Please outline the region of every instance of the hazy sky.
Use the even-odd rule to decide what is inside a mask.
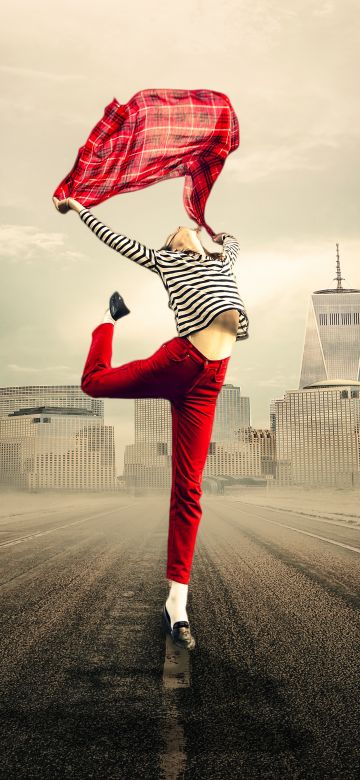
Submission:
[[[236,274],[250,320],[249,339],[235,344],[226,378],[251,398],[252,425],[268,426],[269,401],[298,386],[308,300],[312,290],[335,285],[335,242],[339,242],[345,285],[360,287],[359,182],[359,5],[354,0],[245,0],[185,0],[181,3],[107,0],[98,3],[63,0],[59,3],[15,0],[2,8],[0,73],[2,118],[1,175],[1,385],[79,383],[93,328],[98,324],[113,289],[119,289],[132,313],[115,327],[113,365],[151,355],[164,341],[176,335],[175,323],[159,278],[103,245],[73,211],[63,216],[55,210],[50,195],[71,167],[81,146],[113,97],[124,103],[138,90],[152,87],[217,89],[228,94],[239,118],[241,138],[239,150],[230,155],[208,201],[206,216],[213,229],[238,235],[242,250]],[[182,205],[183,179],[176,179],[130,194],[122,194],[92,209],[111,228],[158,248],[178,224],[191,224]],[[107,421],[115,424],[121,471],[123,446],[133,440],[133,400],[105,401]],[[216,246],[203,233],[208,248]]]

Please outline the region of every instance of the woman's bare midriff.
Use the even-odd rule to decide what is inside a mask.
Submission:
[[[222,359],[231,355],[232,349],[236,339],[239,321],[239,311],[235,309],[229,309],[217,315],[211,323],[205,328],[187,336],[190,342],[195,346],[210,360]]]

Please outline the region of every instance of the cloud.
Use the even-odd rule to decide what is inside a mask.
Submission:
[[[289,383],[292,379],[296,382],[298,379],[298,375],[288,373],[288,374],[275,375],[271,377],[266,378],[257,380],[257,384],[262,387],[277,388],[287,387]]]
[[[84,80],[86,75],[80,74],[53,73],[49,71],[35,70],[37,69],[0,65],[0,72],[8,73],[10,75],[18,76],[22,78],[45,79],[57,82],[64,82],[78,80]]]
[[[265,147],[247,154],[242,154],[241,159],[229,157],[226,164],[226,170],[240,178],[244,182],[251,182],[298,170],[325,170],[328,166],[328,159],[320,153],[329,150],[333,150],[340,147],[340,137],[317,138],[302,139],[286,144],[277,143],[276,145]]]
[[[56,109],[56,105],[47,104],[43,105],[35,104],[32,100],[31,92],[28,97],[21,96],[17,98],[12,95],[8,97],[0,96],[0,109],[3,113],[4,118],[8,119],[11,115],[11,121],[16,121],[16,112],[22,114],[22,121],[29,119],[29,121],[34,121],[41,124],[43,120],[48,121],[53,125],[57,123],[64,125],[75,125],[80,124],[83,129],[84,123],[84,115],[74,111],[65,113]],[[36,117],[35,121],[33,117]]]
[[[9,259],[13,262],[37,259],[64,259],[73,262],[86,259],[85,255],[79,252],[64,249],[64,234],[53,232],[44,232],[40,230],[35,226],[27,225],[4,224],[0,226],[0,238],[1,254]]]
[[[54,251],[62,248],[64,244],[64,237],[62,233],[42,232],[35,227],[30,225],[23,225],[5,224],[0,226],[0,241],[3,254],[8,257],[16,259],[27,259],[33,257],[35,253],[41,252],[53,253]]]
[[[318,0],[316,6],[311,11],[314,17],[323,17],[333,15],[335,10],[335,3],[329,0],[321,0],[323,1]]]
[[[76,251],[67,250],[62,253],[63,257],[64,257],[69,260],[75,262],[79,261],[81,262],[87,259],[83,253]]]

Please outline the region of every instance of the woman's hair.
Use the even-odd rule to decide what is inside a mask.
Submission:
[[[173,249],[170,243],[166,243],[157,251],[162,251],[183,252],[196,253],[196,251],[189,248],[187,249]],[[205,251],[208,256],[214,259],[222,259],[224,253],[220,252],[212,252],[208,251],[205,247],[203,247]],[[173,238],[176,234],[170,234]]]
[[[176,231],[174,232],[169,234],[166,240],[164,245],[160,248],[167,251],[177,251],[172,249],[171,243],[178,231]]]

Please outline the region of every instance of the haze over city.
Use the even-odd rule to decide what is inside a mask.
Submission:
[[[250,339],[235,345],[226,378],[251,399],[251,421],[254,426],[268,426],[270,400],[298,386],[308,300],[313,289],[335,286],[335,244],[338,240],[345,286],[359,287],[358,177],[356,168],[359,113],[357,78],[358,45],[354,2],[274,2],[183,2],[180,21],[177,8],[160,0],[151,11],[143,1],[130,4],[108,1],[98,6],[66,1],[53,7],[37,0],[28,5],[16,0],[3,11],[1,66],[3,153],[1,244],[4,282],[1,287],[1,384],[78,384],[93,329],[100,320],[112,290],[119,289],[132,313],[116,327],[113,365],[149,355],[176,332],[174,320],[159,280],[101,244],[74,214],[57,214],[50,197],[55,187],[72,166],[78,150],[112,98],[125,102],[137,91],[146,87],[209,88],[227,92],[240,121],[241,147],[229,158],[209,198],[206,216],[216,230],[228,230],[240,239],[242,252],[236,278],[250,318]],[[178,178],[129,195],[118,196],[94,208],[94,213],[113,228],[152,246],[161,246],[166,235],[179,224],[190,225],[182,204],[183,180]],[[105,407],[106,421],[115,425],[120,470],[124,445],[133,439],[133,401],[107,401]],[[205,244],[212,249],[211,240],[203,233]]]

